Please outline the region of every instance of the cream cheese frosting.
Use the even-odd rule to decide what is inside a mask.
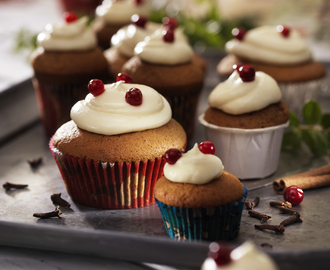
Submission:
[[[133,0],[119,0],[121,1],[104,0],[101,5],[97,7],[95,12],[97,17],[111,24],[129,24],[131,20],[131,16],[135,14],[141,15],[148,16],[151,10],[151,0],[143,0],[138,4]]]
[[[224,168],[222,163],[220,159],[216,156],[211,154],[204,154],[199,150],[197,142],[192,149],[184,154],[177,160],[175,164],[166,163],[164,167],[164,176],[169,180],[174,182],[192,184],[200,185],[208,183],[212,180],[217,178],[221,175]]]
[[[112,36],[111,41],[112,46],[118,49],[119,52],[124,55],[128,57],[130,57],[134,56],[134,49],[137,43],[143,41],[145,37],[151,34],[161,27],[161,24],[150,22],[146,22],[145,27],[141,27],[134,25],[136,24],[132,24],[125,26],[118,30],[116,34]]]
[[[169,122],[171,118],[172,114],[170,106],[165,98],[152,88],[144,85],[136,84],[126,84],[123,80],[115,83],[105,85],[105,91],[100,95],[96,97],[89,93],[85,99],[78,102],[71,108],[71,118],[77,125],[80,128],[94,133],[106,135],[113,135],[145,130],[150,129],[157,128]],[[141,106],[132,106],[125,101],[126,92],[131,88],[137,88],[142,92],[143,100]]]
[[[248,60],[264,63],[284,65],[297,64],[307,62],[312,59],[312,54],[307,44],[300,35],[298,31],[294,29],[290,29],[290,34],[286,37],[276,30],[276,26],[261,26],[246,32],[242,41],[234,39],[226,43],[225,48],[226,52]]]
[[[237,115],[263,109],[269,105],[280,101],[282,97],[281,91],[276,81],[270,76],[263,72],[259,71],[255,73],[255,79],[250,82],[243,82],[239,75],[238,71],[234,70],[230,77],[225,81],[220,83],[213,89],[208,98],[208,102],[211,107],[219,109],[229,114]]]
[[[222,266],[218,266],[215,261],[211,258],[207,258],[202,265],[201,270],[240,270],[244,269],[249,270],[278,270],[278,268],[270,256],[263,252],[257,249],[251,241],[247,241],[232,251],[230,255],[232,261],[227,264]]]
[[[155,31],[152,35],[148,36],[141,42],[137,44],[134,50],[136,55],[142,59],[143,61],[156,64],[171,65],[183,64],[189,62],[192,58],[194,54],[193,50],[190,45],[189,45],[180,28],[179,28],[174,31],[174,42],[165,42],[163,39],[163,35],[162,31],[166,31],[164,29],[160,29]]]
[[[59,24],[47,24],[44,31],[37,36],[37,40],[38,46],[42,47],[46,50],[65,51],[79,51],[83,50],[92,49],[97,46],[97,40],[95,34],[91,28],[87,26],[88,17],[84,16],[77,20],[69,23]]]

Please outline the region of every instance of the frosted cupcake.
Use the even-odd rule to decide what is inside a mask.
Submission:
[[[218,84],[208,97],[209,108],[199,117],[200,123],[205,126],[206,139],[214,142],[216,149],[216,155],[220,157],[223,162],[226,169],[241,179],[261,178],[269,176],[277,170],[280,151],[284,128],[288,126],[289,112],[288,107],[282,99],[282,93],[275,80],[264,72],[255,72],[251,66],[247,65],[243,65],[235,70],[227,80]]]
[[[58,127],[70,119],[70,109],[77,101],[84,98],[88,92],[86,86],[91,79],[96,77],[107,81],[109,77],[107,63],[102,51],[97,45],[96,37],[93,31],[87,25],[88,17],[83,17],[79,19],[72,13],[66,13],[66,22],[59,24],[47,24],[44,31],[37,36],[38,47],[31,55],[31,64],[34,70],[33,83],[38,103],[40,115],[45,131],[48,136],[52,136]]]
[[[283,98],[291,109],[298,114],[304,101],[311,98],[316,99],[318,96],[325,77],[325,69],[323,65],[313,60],[312,54],[307,44],[300,35],[297,30],[280,25],[278,26],[264,26],[256,28],[246,32],[242,29],[237,29],[233,30],[235,38],[226,43],[225,49],[228,54],[218,65],[218,72],[225,77],[231,74],[233,65],[239,63],[252,65],[256,71],[263,71],[275,79],[278,83],[283,94]]]
[[[147,18],[151,10],[151,0],[119,0],[121,1],[104,0],[101,5],[96,8],[95,15],[95,19],[93,23],[93,28],[97,36],[99,46],[101,46],[104,50],[110,47],[110,41],[113,35],[121,28],[131,23],[131,17],[135,14],[143,16]]]
[[[169,148],[175,148],[179,151],[184,151],[186,144],[186,134],[180,125],[171,118],[171,110],[167,101],[153,89],[145,85],[126,83],[122,80],[112,84],[104,85],[100,80],[92,80],[89,85],[90,92],[85,99],[78,102],[72,107],[71,114],[72,120],[61,126],[55,133],[50,142],[50,148],[56,161],[69,194],[75,202],[92,207],[110,209],[136,208],[150,205],[155,203],[153,192],[154,184],[163,175],[164,155]]]
[[[176,240],[187,240],[191,241],[206,240],[230,240],[235,238],[239,232],[241,216],[243,207],[247,194],[247,190],[233,174],[223,170],[224,168],[220,159],[214,155],[214,145],[210,142],[203,142],[198,147],[197,143],[191,150],[184,154],[174,149],[169,149],[165,155],[167,163],[164,168],[164,176],[157,181],[154,192],[157,203],[163,218],[164,223],[167,234],[172,238]]]

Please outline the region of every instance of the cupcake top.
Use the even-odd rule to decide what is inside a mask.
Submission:
[[[165,98],[152,88],[145,85],[126,83],[122,80],[112,84],[104,85],[98,80],[92,80],[89,85],[89,91],[93,92],[87,95],[85,99],[78,102],[71,108],[71,117],[78,127],[87,131],[99,134],[108,135],[114,135],[157,128],[164,125],[170,121],[172,113],[170,106]]]
[[[194,55],[193,49],[191,47],[188,43],[186,38],[180,28],[173,29],[164,27],[164,28],[155,31],[152,35],[148,36],[141,42],[137,44],[134,50],[136,55],[141,59],[146,62],[155,64],[166,65],[174,65],[183,64],[191,61]]]
[[[247,113],[260,110],[268,106],[268,105],[276,103],[280,101],[282,97],[281,91],[276,81],[264,72],[255,72],[251,66],[247,65],[245,65],[236,68],[227,80],[218,84],[209,95],[208,100],[210,107],[219,109],[229,114],[235,115]]]
[[[292,65],[311,61],[312,57],[310,49],[297,30],[280,25],[278,26],[264,26],[258,27],[246,32],[240,29],[241,33],[236,35],[236,38],[226,43],[225,48],[226,52],[251,61],[279,65]]]
[[[139,0],[141,1],[133,0],[119,0],[121,1],[104,0],[101,5],[96,8],[96,17],[98,17],[110,24],[129,24],[131,19],[131,15],[137,14],[147,16],[151,9],[151,0]]]
[[[47,24],[44,31],[37,36],[37,40],[38,46],[43,48],[47,51],[82,51],[86,50],[93,49],[97,46],[97,40],[95,34],[91,28],[87,26],[88,17],[84,16],[79,19],[74,19],[71,21],[60,24]]]
[[[181,156],[174,164],[166,163],[164,167],[164,176],[169,180],[173,182],[180,183],[187,183],[191,184],[200,185],[205,184],[216,178],[217,178],[221,175],[224,168],[222,163],[220,159],[216,156],[212,154],[205,154],[201,152],[196,142],[192,149],[186,153]]]
[[[278,270],[278,268],[272,259],[265,253],[257,249],[253,243],[249,241],[247,241],[235,249],[230,252],[227,247],[223,249],[223,244],[219,244],[214,242],[210,244],[209,249],[209,256],[204,262],[200,270],[219,270],[223,269],[230,270],[239,270],[243,269],[250,270],[261,270],[265,269],[270,270]]]
[[[137,43],[143,41],[145,37],[151,34],[161,27],[161,24],[155,23],[148,21],[144,21],[146,22],[139,25],[135,24],[137,23],[132,23],[128,25],[121,28],[116,34],[112,36],[111,41],[112,46],[118,49],[120,53],[128,57],[134,56],[134,49]],[[132,15],[138,17],[140,15]]]

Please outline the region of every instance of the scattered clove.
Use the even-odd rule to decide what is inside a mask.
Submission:
[[[281,222],[280,225],[286,226],[299,222],[301,223],[302,221],[301,217],[300,219],[300,215],[297,211],[296,213],[292,215],[286,219]]]
[[[42,163],[42,159],[41,157],[36,159],[26,161],[29,163],[31,168],[33,169],[37,169]]]
[[[16,184],[8,182],[7,182],[3,184],[3,187],[6,191],[12,189],[22,189],[28,187],[28,185],[26,184]]]
[[[282,225],[278,225],[264,224],[258,225],[260,224],[256,224],[255,227],[256,228],[260,230],[269,230],[273,231],[277,234],[283,234],[285,230],[285,227]]]
[[[61,198],[61,193],[56,193],[52,194],[50,198],[51,198],[52,202],[61,206],[68,208],[70,208],[70,203],[65,200]]]
[[[264,248],[267,248],[272,249],[273,247],[271,244],[267,243],[262,243],[260,246]]]
[[[55,211],[43,213],[34,213],[33,216],[36,217],[43,219],[47,218],[56,217],[63,218],[61,217],[62,213],[59,208],[59,206],[57,206],[55,210]]]
[[[255,200],[251,202],[247,200],[245,203],[245,205],[247,209],[251,209],[251,210],[259,204],[260,198],[261,197],[257,197],[254,199]]]
[[[289,214],[293,215],[297,213],[300,213],[292,209],[286,208],[288,207],[281,206],[278,208],[281,214]]]
[[[292,204],[290,202],[286,201],[285,202],[279,201],[270,201],[270,205],[273,206],[277,207],[284,206],[282,207],[292,208]]]
[[[272,218],[271,217],[271,216],[265,214],[259,213],[260,212],[250,210],[249,212],[248,210],[248,214],[252,217],[259,219],[262,223],[267,221]]]

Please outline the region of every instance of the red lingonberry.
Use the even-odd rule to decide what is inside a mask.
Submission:
[[[253,67],[249,65],[242,65],[238,70],[240,77],[241,78],[243,82],[250,82],[254,80],[255,78],[255,71]]]
[[[132,83],[132,79],[127,73],[121,72],[123,73],[119,73],[117,76],[116,80],[117,82],[120,81],[124,81],[126,83]]]
[[[212,242],[209,246],[209,251],[208,256],[214,260],[218,266],[223,266],[229,264],[232,260],[230,256],[232,250],[227,243],[220,243]]]
[[[65,12],[63,15],[64,18],[67,23],[70,23],[75,21],[79,18],[78,17],[75,13],[71,12]]]
[[[276,30],[280,33],[285,37],[288,37],[290,33],[290,28],[287,27],[282,25],[278,25],[276,28]]]
[[[215,147],[213,143],[209,141],[203,141],[205,142],[201,142],[198,147],[201,152],[205,154],[210,154],[214,155],[215,153]]]
[[[102,81],[103,80],[96,79],[92,79],[88,84],[88,89],[90,93],[96,97],[97,96],[101,95],[105,90],[104,85]]]
[[[141,15],[135,14],[131,17],[131,22],[137,26],[143,28],[145,28],[145,24],[146,24],[148,20],[147,17]]]
[[[173,30],[177,27],[178,24],[176,19],[173,17],[164,17],[162,20],[163,26],[169,28]]]
[[[142,104],[143,98],[142,92],[137,88],[131,88],[126,92],[125,97],[126,102],[133,106],[138,106]]]
[[[165,152],[165,158],[166,162],[172,165],[176,163],[177,161],[182,155],[181,151],[177,149],[173,148],[170,149]]]
[[[298,205],[301,203],[304,197],[304,193],[302,189],[297,186],[296,186],[293,185],[288,187],[284,190],[283,197],[285,201],[289,201],[293,206]]]
[[[172,29],[168,28],[164,29],[162,32],[163,36],[163,40],[166,42],[171,43],[174,41],[174,31]]]
[[[234,28],[232,31],[232,35],[237,39],[240,41],[242,41],[246,33],[246,30],[243,28]]]
[[[234,64],[233,66],[233,70],[235,70],[239,71],[239,68],[244,65],[240,63],[237,64]]]

